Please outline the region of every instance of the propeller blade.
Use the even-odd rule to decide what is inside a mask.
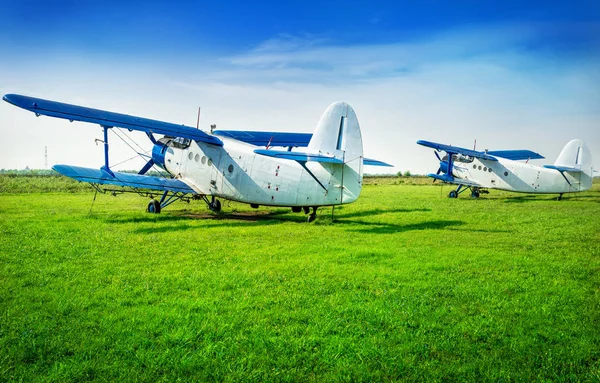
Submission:
[[[435,156],[436,156],[439,161],[443,161],[442,160],[439,155],[437,151],[434,151]]]
[[[150,159],[139,172],[138,174],[140,175],[144,175],[148,170],[150,170],[154,164],[154,163],[153,159]]]
[[[439,175],[440,174],[442,170],[441,167],[439,168],[438,169],[436,173],[436,175]]]

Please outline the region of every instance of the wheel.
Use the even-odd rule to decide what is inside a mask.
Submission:
[[[158,214],[161,212],[161,208],[160,204],[157,200],[153,199],[149,202],[147,209],[147,212],[150,213],[154,214]]]
[[[473,190],[471,194],[472,198],[479,198],[480,194],[481,193],[477,190]]]
[[[448,196],[450,198],[457,198],[458,194],[455,190],[454,190],[450,191],[450,192]]]
[[[296,213],[300,213],[302,210],[302,208],[297,206],[293,206],[295,207],[291,207],[292,211],[292,212]]]
[[[307,223],[313,222],[316,218],[316,214],[314,213],[311,213],[309,216],[308,214]]]
[[[220,200],[216,199],[212,202],[211,203],[210,210],[214,212],[219,213],[221,210],[221,204]]]

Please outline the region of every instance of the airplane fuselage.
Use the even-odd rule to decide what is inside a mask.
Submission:
[[[164,154],[164,167],[173,175],[187,184],[200,195],[210,195],[230,200],[256,205],[299,207],[325,206],[351,203],[358,198],[362,185],[362,171],[357,173],[350,164],[338,164],[309,162],[305,163],[306,169],[298,162],[259,155],[253,151],[260,148],[237,140],[222,137],[223,147],[192,141],[183,145],[169,145]],[[362,167],[362,157],[355,159]]]
[[[475,182],[483,188],[497,189],[516,192],[531,193],[566,193],[583,191],[591,188],[591,177],[583,172],[574,173],[568,172],[560,172],[554,169],[550,169],[522,162],[498,158],[498,162],[477,158],[470,158],[454,162],[453,174],[456,178]]]

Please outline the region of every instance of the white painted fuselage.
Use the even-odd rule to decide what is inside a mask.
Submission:
[[[567,193],[588,190],[592,185],[591,168],[589,174],[585,172],[560,172],[554,169],[550,169],[522,162],[500,158],[496,161],[474,158],[469,162],[463,162],[455,161],[453,169],[453,177],[460,179],[475,182],[479,187],[526,193]]]
[[[273,158],[254,153],[259,147],[232,139],[222,137],[223,147],[192,141],[189,147],[183,149],[170,146],[165,154],[165,166],[168,171],[194,189],[197,193],[250,204],[276,206],[324,206],[351,203],[358,198],[362,185],[362,157],[351,159],[344,164],[307,162],[306,166],[325,188],[325,190],[297,161]]]

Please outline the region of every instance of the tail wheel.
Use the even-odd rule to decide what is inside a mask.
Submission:
[[[157,200],[153,199],[151,199],[147,207],[147,212],[150,213],[154,214],[158,214],[161,212],[161,208],[160,204]]]

